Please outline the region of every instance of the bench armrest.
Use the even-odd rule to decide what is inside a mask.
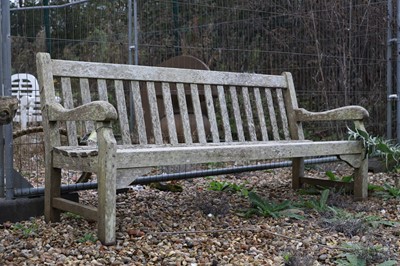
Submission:
[[[95,101],[88,103],[72,109],[68,109],[64,108],[61,104],[57,103],[46,105],[43,110],[47,112],[49,121],[107,121],[116,120],[118,116],[116,110],[113,105],[108,102],[104,101]]]
[[[363,120],[369,117],[368,111],[364,108],[360,106],[345,106],[347,107],[342,107],[322,112],[311,112],[304,109],[300,108],[294,110],[296,119],[296,121],[302,122],[305,121],[329,121],[352,120]]]

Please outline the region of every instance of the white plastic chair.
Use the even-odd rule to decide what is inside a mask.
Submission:
[[[28,123],[37,122],[41,122],[42,120],[40,101],[39,87],[37,79],[33,75],[26,73],[18,73],[11,76],[12,95],[18,97],[19,101],[19,105],[14,121],[20,123],[22,130],[26,128]]]

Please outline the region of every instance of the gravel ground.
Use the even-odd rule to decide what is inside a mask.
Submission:
[[[117,205],[117,244],[113,246],[104,246],[95,239],[96,225],[69,213],[63,213],[61,223],[46,224],[42,216],[18,223],[3,223],[0,227],[0,265],[200,265],[364,265],[362,264],[339,264],[340,259],[346,260],[345,254],[356,253],[367,261],[367,265],[376,265],[390,259],[400,265],[400,226],[400,205],[399,198],[387,199],[377,195],[372,195],[364,202],[354,202],[350,196],[337,193],[331,193],[328,200],[329,206],[336,206],[354,214],[351,218],[333,219],[337,217],[329,211],[319,212],[315,209],[298,208],[296,214],[302,215],[305,219],[296,219],[285,216],[276,218],[256,216],[245,218],[242,214],[251,207],[248,197],[229,191],[212,191],[208,189],[211,181],[219,180],[241,185],[267,199],[279,202],[287,200],[297,203],[320,196],[304,195],[290,188],[290,172],[286,169],[278,169],[217,177],[180,181],[183,192],[166,192],[145,186],[141,189],[134,189],[118,194]],[[393,176],[385,174],[371,174],[371,181],[375,184],[394,184]],[[92,191],[81,192],[81,202],[94,203],[97,196]],[[321,175],[322,171],[310,170],[310,174]],[[343,244],[352,243],[352,249]],[[357,245],[364,248],[353,249]]]

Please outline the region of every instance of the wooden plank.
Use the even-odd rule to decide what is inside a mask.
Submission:
[[[172,144],[177,144],[178,142],[176,128],[174,115],[174,111],[173,109],[171,96],[169,83],[162,83],[162,89],[163,101],[165,109],[165,114],[167,119],[167,123],[169,138],[169,142]]]
[[[271,90],[268,88],[266,88],[265,91],[266,98],[267,100],[267,104],[270,121],[271,127],[272,127],[273,139],[274,141],[280,140],[278,128],[275,111],[272,95]]]
[[[263,106],[259,88],[254,88],[254,97],[255,97],[257,113],[259,121],[259,125],[261,133],[262,139],[263,141],[267,141],[268,139],[268,134],[265,120],[265,116]]]
[[[252,109],[252,105],[250,101],[249,92],[248,87],[242,87],[243,103],[244,106],[247,123],[248,128],[251,142],[252,141],[257,141],[257,139],[254,122],[253,114]]]
[[[241,113],[239,105],[238,97],[237,96],[236,87],[232,86],[229,87],[232,102],[232,106],[234,114],[234,116],[237,132],[238,138],[240,142],[244,142],[245,140],[242,122]]]
[[[352,182],[333,181],[325,179],[313,178],[305,177],[301,177],[300,180],[301,183],[307,184],[315,186],[331,187],[336,188],[343,188],[347,190],[345,191],[353,191],[354,183]]]
[[[297,117],[295,111],[293,111],[298,109],[298,105],[297,100],[294,84],[292,76],[289,72],[284,72],[283,74],[285,77],[287,81],[288,87],[287,85],[287,89],[284,90],[284,96],[288,119],[290,134],[292,139],[304,139],[304,134],[302,126],[302,123],[298,123]]]
[[[73,101],[73,99],[71,87],[71,82],[70,78],[65,78],[65,77],[61,79],[61,82],[62,90],[64,107],[67,109],[71,109],[74,108]],[[69,145],[75,146],[78,145],[77,131],[76,127],[76,123],[73,121],[67,121],[66,124],[68,141]]]
[[[289,126],[286,111],[285,102],[283,96],[282,89],[276,89],[276,93],[278,102],[280,118],[281,118],[283,132],[286,140],[290,140],[291,138],[289,132]]]
[[[156,144],[162,144],[163,142],[160,121],[158,108],[154,82],[147,82],[148,101],[149,101],[151,117],[153,131],[154,139]]]
[[[44,208],[45,222],[56,222],[60,221],[60,211],[54,208],[53,207],[53,199],[60,196],[61,192],[60,188],[61,184],[61,168],[53,168],[52,163],[52,147],[61,145],[60,144],[59,124],[56,122],[50,122],[48,118],[48,112],[42,112],[43,121],[44,137],[47,141],[44,141],[45,153],[44,159],[45,161],[45,191]],[[37,70],[40,87],[40,100],[43,107],[45,107],[49,104],[55,104],[56,102],[52,66],[52,62],[49,54],[45,53],[38,53],[36,57]]]
[[[216,143],[220,142],[218,129],[215,112],[214,104],[213,102],[212,89],[210,85],[204,85],[204,89],[206,102],[208,117],[210,124],[210,126],[212,137],[213,142]]]
[[[114,81],[115,85],[115,96],[117,104],[118,116],[119,125],[120,129],[121,132],[120,132],[123,144],[131,144],[130,132],[129,127],[129,123],[126,105],[125,96],[123,85],[123,82],[120,80],[116,80]]]
[[[86,104],[90,102],[91,102],[91,97],[90,92],[89,83],[88,79],[84,78],[82,78],[79,80],[80,84],[81,96],[82,100],[82,104]],[[94,129],[94,125],[93,121],[86,121],[85,124],[86,133],[89,133],[93,131]]]
[[[198,90],[198,88],[196,84],[190,84],[192,99],[196,122],[196,128],[200,144],[201,143],[206,143],[206,139],[204,125],[200,102]]]
[[[146,127],[144,117],[143,107],[141,98],[139,82],[135,81],[131,81],[131,89],[133,97],[133,103],[135,114],[135,118],[137,130],[140,145],[141,144],[147,144],[147,138]]]
[[[104,123],[99,121],[96,126],[97,128],[98,150],[98,167],[96,172],[98,184],[98,210],[97,214],[98,220],[98,238],[104,245],[114,244],[116,240],[116,183],[117,165],[115,159],[116,149],[117,149],[110,122]]]
[[[97,78],[127,80],[162,82],[179,83],[188,83],[216,85],[228,85],[255,87],[259,87],[282,88],[287,87],[286,79],[280,75],[269,75],[250,73],[240,73],[216,71],[158,67],[141,66],[135,65],[101,63],[91,62],[86,62],[59,60],[52,60],[52,65],[54,76],[65,76],[76,77]]]
[[[173,146],[154,146],[141,148],[136,146],[132,147],[126,146],[119,147],[117,151],[117,164],[119,168],[142,167],[160,166],[167,165],[192,164],[214,162],[230,162],[244,159],[247,161],[273,159],[296,158],[312,156],[323,156],[343,154],[361,154],[364,148],[359,141],[324,141],[320,142],[298,141],[275,141],[231,144],[223,143],[217,143],[186,146],[187,145]]]
[[[181,121],[183,129],[185,143],[189,144],[193,144],[192,137],[191,128],[190,126],[188,112],[186,98],[185,89],[183,84],[182,83],[178,83],[179,84],[176,84],[177,88],[178,100],[179,108],[181,116]]]
[[[52,158],[53,159],[52,166],[52,167],[59,168],[65,168],[67,164],[68,166],[68,170],[71,170],[87,172],[95,172],[98,164],[97,160],[97,156],[93,157],[88,157],[84,158],[80,157],[69,157],[59,153],[55,153]],[[49,179],[51,180],[55,180],[58,178],[54,177],[53,177]]]
[[[53,207],[63,211],[69,212],[80,215],[86,219],[94,221],[97,221],[97,208],[80,204],[66,199],[60,198],[54,198],[53,201]]]
[[[97,82],[98,82],[98,86],[99,100],[108,101],[108,97],[107,88],[106,80],[104,79],[98,79]]]
[[[218,92],[218,96],[221,112],[221,116],[224,129],[225,138],[225,142],[232,142],[232,136],[229,118],[229,115],[225,97],[224,88],[223,86],[218,86],[217,88]]]

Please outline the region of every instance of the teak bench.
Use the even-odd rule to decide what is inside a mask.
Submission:
[[[45,190],[45,221],[56,221],[60,219],[60,211],[69,211],[98,222],[98,238],[105,244],[113,244],[116,240],[116,189],[128,186],[146,168],[171,165],[262,160],[286,158],[292,160],[292,188],[299,188],[307,179],[304,175],[304,157],[336,155],[354,167],[354,199],[363,199],[367,197],[367,165],[366,152],[361,142],[352,140],[324,141],[313,141],[305,139],[302,127],[302,121],[322,121],[345,120],[354,121],[355,127],[364,130],[363,122],[368,116],[368,112],[360,106],[349,106],[318,113],[310,112],[298,107],[294,86],[291,74],[271,75],[126,65],[57,60],[51,59],[49,54],[38,53],[37,63],[45,138],[45,161],[46,167]],[[96,173],[98,185],[98,204],[96,208],[69,201],[61,197],[61,169],[65,169]],[[97,145],[79,146],[77,138],[94,129],[97,133]],[[68,144],[62,143],[59,129],[65,126],[68,132]],[[132,101],[134,117],[128,115],[130,97]],[[201,105],[200,96],[205,98],[206,111]],[[163,103],[157,102],[158,93],[162,94]],[[134,128],[129,128],[129,119],[134,119]],[[62,97],[62,104],[55,102],[56,96]],[[209,124],[209,133],[205,128],[206,117]],[[159,116],[161,108],[165,117]],[[114,136],[119,136],[118,144]],[[143,108],[146,101],[148,108]]]

